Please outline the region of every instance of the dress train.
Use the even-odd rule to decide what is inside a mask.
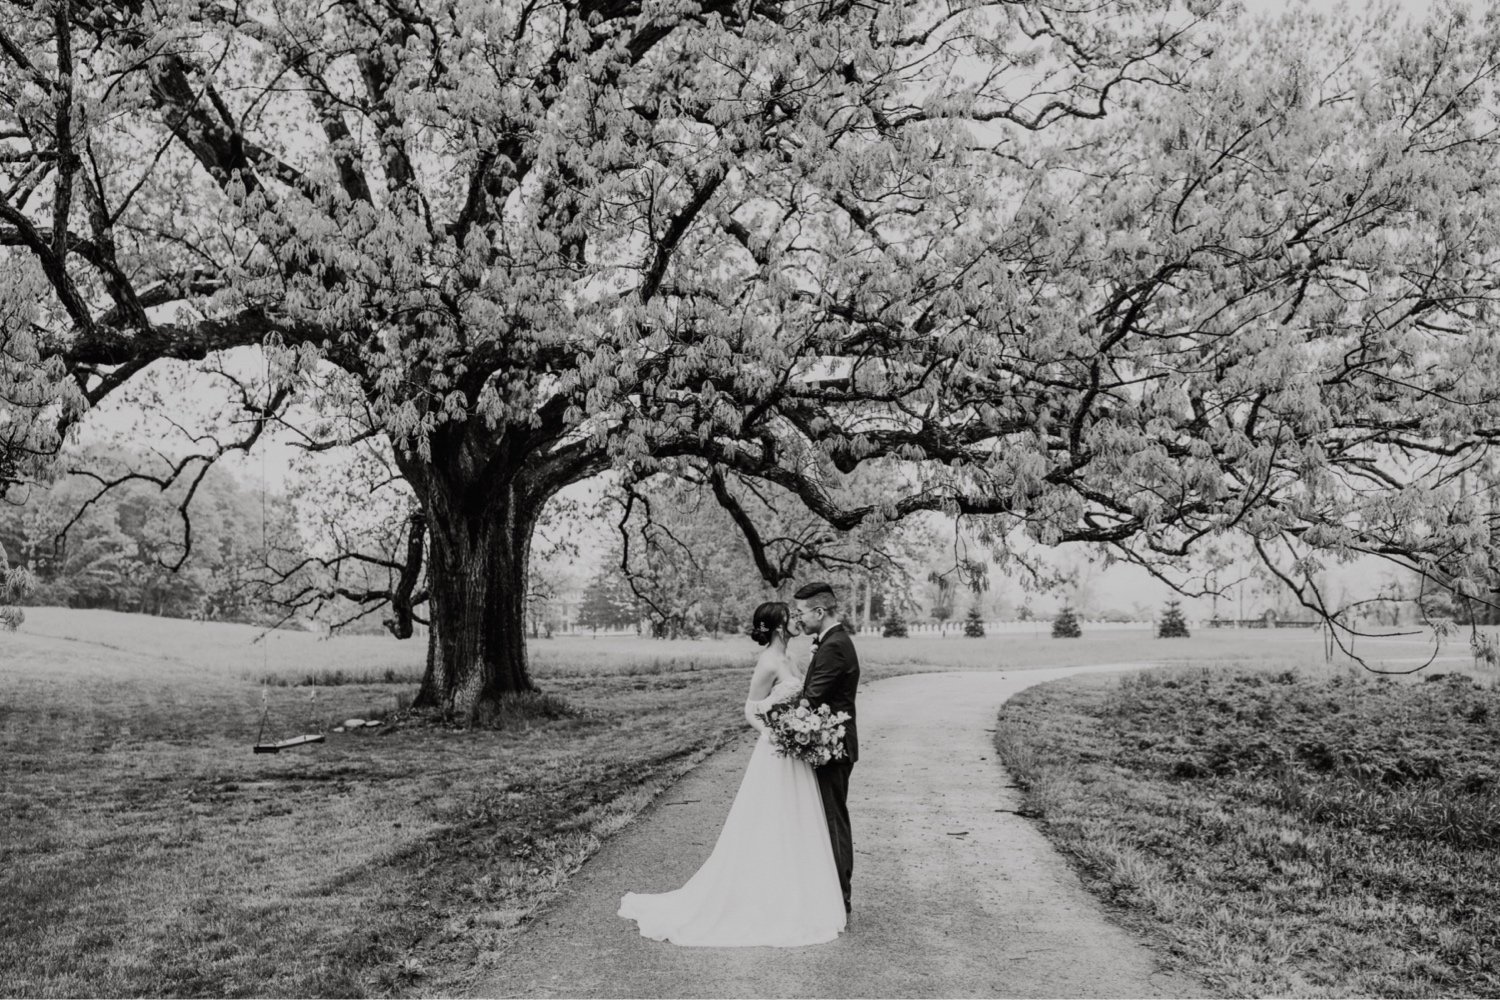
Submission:
[[[846,915],[818,785],[810,764],[776,755],[765,732],[761,733],[710,858],[680,889],[660,894],[626,893],[617,915],[637,921],[641,935],[685,946],[803,946],[833,941],[846,926]],[[780,685],[761,705],[795,695],[796,689]]]

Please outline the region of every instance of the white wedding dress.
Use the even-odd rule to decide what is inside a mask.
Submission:
[[[776,755],[763,728],[716,844],[701,868],[680,889],[660,894],[626,893],[617,915],[637,921],[641,935],[685,946],[802,946],[834,941],[847,924],[842,895],[817,782],[810,764]],[[788,666],[782,668],[768,698],[746,703],[746,715],[800,695],[801,683]]]

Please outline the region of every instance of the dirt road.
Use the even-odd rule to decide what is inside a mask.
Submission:
[[[1139,668],[1141,663],[1089,667],[909,675],[870,684],[860,692],[861,759],[854,770],[849,793],[856,849],[853,926],[833,944],[797,949],[696,949],[640,938],[633,923],[614,914],[625,891],[665,891],[680,886],[708,855],[741,778],[752,740],[718,754],[694,770],[602,849],[571,882],[564,896],[521,936],[503,964],[490,971],[475,992],[483,996],[743,997],[1204,996],[1204,986],[1160,971],[1152,953],[1111,921],[1030,822],[1014,814],[1020,799],[993,753],[992,732],[1000,703],[1024,687],[1076,673]]]

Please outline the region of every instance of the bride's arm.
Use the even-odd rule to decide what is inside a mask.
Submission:
[[[764,732],[766,728],[764,721],[759,718],[758,713],[769,707],[769,695],[776,682],[777,674],[774,659],[764,653],[757,663],[751,682],[744,710],[746,721],[758,731]]]

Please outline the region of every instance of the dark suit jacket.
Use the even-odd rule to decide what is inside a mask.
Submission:
[[[859,664],[852,638],[841,623],[832,627],[817,648],[805,676],[803,695],[814,709],[825,703],[835,712],[847,712],[850,718],[844,729],[849,763],[858,760],[857,723],[855,700],[860,671]]]

